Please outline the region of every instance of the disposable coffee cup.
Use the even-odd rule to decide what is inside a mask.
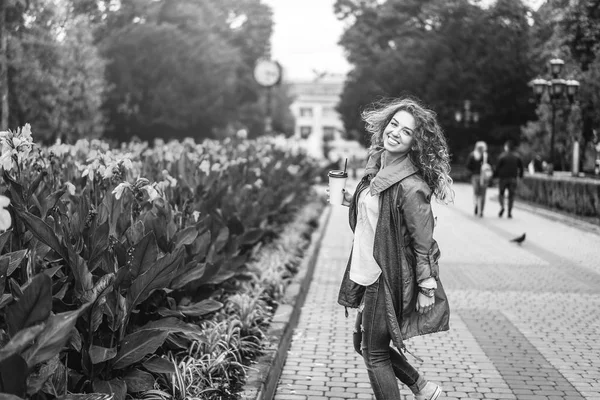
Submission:
[[[345,187],[348,175],[346,171],[340,170],[330,170],[328,174],[329,180],[329,203],[333,205],[342,205],[344,199],[343,190]]]

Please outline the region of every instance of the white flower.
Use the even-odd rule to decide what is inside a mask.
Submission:
[[[3,232],[10,228],[12,223],[10,212],[6,208],[10,204],[10,200],[7,196],[0,195],[0,231]]]
[[[0,157],[0,165],[4,170],[8,171],[12,169],[13,163],[12,152],[11,150],[7,151],[4,150],[4,146],[2,146],[3,148]]]
[[[112,192],[115,196],[115,197],[118,201],[122,196],[125,189],[130,189],[131,191],[131,184],[127,182],[123,182],[118,185],[117,186]]]
[[[162,171],[163,179],[168,182],[168,186],[172,187],[176,187],[177,185],[177,179],[176,179],[171,176],[170,175],[167,170],[164,170]]]
[[[198,222],[199,217],[201,213],[200,212],[200,211],[195,210],[197,211],[193,211],[192,215],[194,219],[195,222]]]
[[[288,173],[292,175],[296,175],[299,172],[300,168],[298,165],[289,165],[287,168]]]
[[[66,182],[66,187],[69,194],[73,196],[75,195],[76,189],[75,185],[70,182]]]
[[[203,172],[208,176],[210,172],[210,164],[209,160],[205,159],[200,163],[199,168],[202,172]]]
[[[153,201],[158,198],[160,198],[158,191],[152,186],[151,185],[147,185],[141,188],[141,189],[146,191],[147,192],[149,197],[149,201]]]

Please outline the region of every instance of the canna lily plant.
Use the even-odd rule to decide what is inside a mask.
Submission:
[[[169,350],[185,349],[194,341],[204,337],[200,323],[222,307],[220,286],[241,273],[256,244],[275,235],[294,205],[301,201],[317,172],[315,165],[300,152],[283,148],[281,143],[260,139],[254,142],[234,140],[196,144],[192,141],[162,143],[153,149],[145,145],[134,144],[111,150],[100,141],[80,142],[73,146],[57,144],[50,150],[31,145],[10,147],[10,159],[17,162],[2,170],[6,198],[0,197],[0,383],[0,391],[24,398],[45,394],[58,397],[71,393],[112,393],[115,399],[152,389],[156,377],[174,372],[173,364],[164,358]]]

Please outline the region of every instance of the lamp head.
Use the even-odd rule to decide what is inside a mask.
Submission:
[[[549,61],[550,65],[551,74],[556,78],[561,72],[564,65],[564,60],[558,58],[554,58]]]
[[[540,96],[543,94],[545,89],[548,85],[548,81],[544,80],[546,79],[541,78],[537,77],[539,78],[533,79],[530,83],[530,84],[533,88],[534,94]]]

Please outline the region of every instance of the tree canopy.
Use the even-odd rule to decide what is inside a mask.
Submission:
[[[520,126],[533,116],[534,107],[529,102],[530,90],[526,85],[532,74],[528,16],[532,12],[518,0],[500,0],[487,10],[468,0],[411,0],[365,1],[337,0],[335,7],[337,15],[351,23],[340,41],[354,67],[349,76],[338,108],[348,132],[355,132],[356,138],[366,143],[366,137],[359,116],[360,110],[378,97],[393,97],[406,94],[418,97],[437,112],[439,119],[446,131],[451,148],[455,154],[463,151],[479,137],[498,144],[509,138],[519,138]],[[465,100],[469,101],[481,117],[478,123],[467,127],[454,121],[455,112],[460,110]]]
[[[229,131],[246,128],[255,136],[264,131],[265,110],[265,91],[256,84],[252,75],[257,58],[270,56],[270,39],[272,32],[272,10],[260,0],[131,0],[125,1],[103,0],[13,0],[5,4],[0,28],[7,30],[8,90],[10,120],[5,124],[13,128],[30,121],[35,135],[48,140],[57,138],[70,139],[103,135],[120,140],[128,140],[134,135],[142,139],[194,137],[198,138],[217,137]],[[289,129],[290,111],[276,104],[275,127]],[[290,104],[284,88],[275,88],[274,98],[283,104]]]

